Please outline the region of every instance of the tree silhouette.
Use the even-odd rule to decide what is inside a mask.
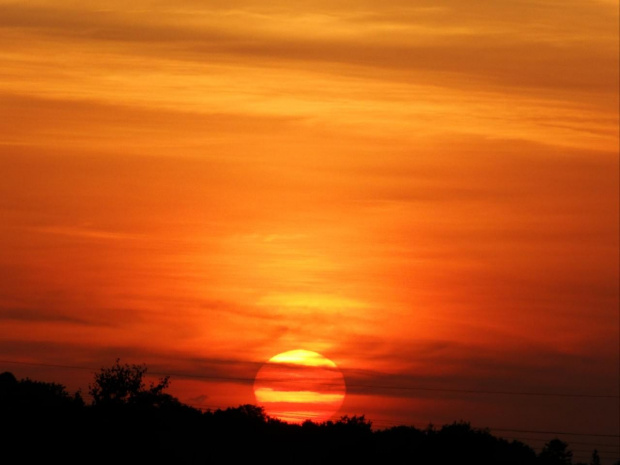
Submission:
[[[83,401],[79,391],[72,395],[67,392],[65,386],[57,383],[49,382],[34,381],[27,378],[18,381],[12,373],[8,372],[0,373],[0,408],[18,409],[28,411],[38,409],[63,408],[78,407],[83,406]]]
[[[345,415],[340,418],[339,423],[351,431],[356,431],[362,433],[371,433],[372,421],[366,420],[365,415],[357,416],[355,415],[351,417]]]
[[[147,387],[144,379],[147,369],[145,365],[127,364],[121,364],[118,358],[114,365],[108,368],[101,368],[100,372],[95,374],[93,384],[89,386],[89,393],[92,397],[94,406],[130,405],[137,406],[152,406],[175,405],[180,403],[174,398],[163,392],[169,385],[169,376],[160,379],[157,384],[152,383]]]
[[[558,439],[551,440],[537,457],[533,449],[522,443],[494,437],[488,429],[475,428],[462,421],[435,428],[418,429],[413,426],[400,426],[374,431],[365,416],[343,416],[338,420],[315,423],[309,420],[300,425],[270,418],[262,407],[248,404],[205,412],[182,403],[165,392],[170,380],[167,376],[154,383],[146,383],[146,366],[122,364],[118,358],[115,364],[96,373],[89,391],[93,398],[92,404],[86,406],[78,395],[72,396],[59,384],[17,379],[10,373],[0,373],[0,417],[7,428],[0,440],[0,457],[18,457],[19,463],[46,463],[83,464],[85,459],[95,465],[134,465],[138,463],[191,465],[221,463],[269,463],[273,465],[340,465],[347,463],[366,465],[381,463],[432,465],[452,465],[460,463],[474,463],[478,465],[571,465],[572,455],[566,444]],[[599,453],[594,451],[590,465],[600,465]]]
[[[601,465],[601,462],[600,457],[597,450],[595,448],[592,453],[591,462],[590,460],[590,465]]]
[[[547,443],[539,455],[539,462],[545,465],[570,465],[572,462],[572,451],[568,450],[568,444],[556,438]]]

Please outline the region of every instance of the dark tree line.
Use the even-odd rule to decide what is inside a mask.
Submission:
[[[9,372],[0,374],[0,420],[4,434],[0,434],[0,463],[21,463],[32,464],[60,462],[66,464],[227,464],[247,463],[290,464],[398,464],[441,465],[445,464],[510,465],[572,465],[572,455],[566,443],[557,439],[550,441],[539,454],[522,442],[496,438],[487,430],[472,428],[468,423],[458,422],[438,428],[430,426],[425,429],[403,426],[374,431],[364,416],[343,417],[339,420],[319,424],[308,421],[300,425],[293,425],[268,417],[262,408],[252,405],[204,412],[182,403],[165,391],[169,384],[168,376],[148,385],[144,381],[146,366],[121,364],[118,359],[113,366],[97,373],[88,389],[93,403],[86,404],[79,392],[72,395],[60,384],[17,379]],[[601,465],[594,450],[591,465]]]

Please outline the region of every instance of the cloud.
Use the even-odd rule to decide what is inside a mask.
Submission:
[[[431,4],[416,9],[402,3],[385,7],[378,14],[363,8],[358,13],[339,10],[317,13],[300,5],[288,11],[262,13],[240,7],[224,11],[209,7],[192,10],[170,9],[164,15],[145,9],[132,13],[119,9],[105,10],[29,7],[13,4],[3,6],[1,16],[4,26],[42,34],[64,40],[88,42],[103,41],[137,47],[131,54],[167,56],[182,60],[221,59],[226,56],[262,65],[278,63],[321,65],[326,70],[334,65],[362,67],[384,73],[384,79],[403,79],[385,74],[386,70],[408,73],[415,72],[413,79],[466,88],[479,81],[490,87],[510,87],[587,92],[613,92],[617,82],[617,47],[612,46],[615,25],[606,6],[589,4],[587,9],[577,1],[558,9],[554,3],[516,2],[499,6],[484,1],[486,8],[473,8],[451,2],[438,9]]]
[[[617,383],[610,374],[610,367],[617,363],[617,358],[606,358],[602,360],[595,355],[569,354],[538,347],[524,347],[517,353],[449,342],[440,343],[443,348],[437,353],[436,342],[430,342],[430,353],[427,344],[415,344],[409,349],[402,347],[396,350],[392,349],[387,356],[393,364],[411,363],[410,369],[387,372],[343,368],[348,394],[416,398],[450,397],[462,398],[465,393],[485,395],[530,396],[541,398],[558,395],[577,398],[581,395],[604,396],[614,396],[613,384]],[[584,379],[583,371],[588,371],[588,377]]]
[[[134,239],[140,236],[133,235],[81,227],[43,227],[39,228],[35,228],[34,231],[45,234],[60,235],[76,238],[99,240],[121,240]]]
[[[52,322],[85,325],[101,324],[101,321],[95,322],[87,316],[81,315],[77,315],[71,312],[48,311],[29,308],[0,308],[0,320],[15,320],[29,322]]]
[[[209,400],[210,397],[207,395],[202,394],[194,397],[188,398],[187,402],[188,401],[191,404],[202,404],[206,401]]]

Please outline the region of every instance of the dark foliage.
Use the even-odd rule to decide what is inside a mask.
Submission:
[[[102,368],[94,377],[94,383],[89,386],[89,393],[92,397],[94,406],[114,407],[123,406],[143,407],[147,408],[156,407],[178,406],[179,402],[164,391],[169,385],[169,377],[164,377],[156,384],[151,383],[147,388],[144,379],[148,368],[143,365],[137,365],[121,364],[118,358],[111,368]]]
[[[546,444],[540,454],[539,459],[539,463],[543,465],[570,465],[572,462],[572,453],[568,448],[568,444],[558,439],[553,439]]]
[[[431,426],[422,430],[407,425],[376,431],[364,416],[343,417],[338,421],[318,424],[308,421],[300,425],[289,424],[268,417],[260,406],[247,405],[221,410],[203,412],[183,404],[163,391],[168,387],[168,377],[148,386],[144,382],[145,366],[123,365],[117,360],[115,365],[96,374],[90,392],[95,400],[91,405],[86,405],[79,395],[70,395],[62,385],[24,380],[19,381],[10,373],[0,374],[0,417],[6,434],[0,437],[0,447],[5,457],[16,457],[19,463],[54,463],[58,461],[67,464],[196,464],[249,463],[290,464],[404,464],[437,465],[474,462],[478,465],[541,465],[570,464],[571,455],[565,443],[558,440],[550,441],[538,457],[526,444],[496,438],[487,430],[473,428],[466,422],[457,422],[438,429]]]

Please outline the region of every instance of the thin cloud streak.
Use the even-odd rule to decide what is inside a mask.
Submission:
[[[534,24],[532,10],[524,19],[523,26],[511,32],[506,26],[507,22],[489,14],[486,23],[481,22],[479,14],[468,16],[462,5],[454,5],[440,11],[434,24],[429,27],[420,27],[420,18],[415,16],[396,29],[392,24],[404,21],[402,11],[397,10],[389,17],[360,31],[360,23],[339,15],[261,15],[250,11],[234,10],[225,13],[206,9],[195,11],[191,17],[187,11],[169,12],[165,15],[143,12],[136,16],[128,16],[123,12],[47,8],[6,5],[2,7],[4,25],[14,30],[40,31],[42,35],[68,40],[108,41],[113,43],[142,44],[157,47],[157,53],[201,60],[208,56],[220,57],[224,53],[273,61],[319,62],[408,71],[436,72],[435,78],[446,79],[446,73],[456,73],[456,78],[445,82],[456,86],[462,78],[459,74],[511,86],[587,91],[611,91],[617,83],[617,49],[607,47],[615,31],[613,21],[603,13],[597,16],[587,15],[585,22],[581,5],[573,4],[569,9],[564,3],[562,11],[575,26],[575,30],[563,29],[564,38],[555,29],[528,29],[528,24]],[[459,17],[462,25],[452,31],[450,18]],[[579,74],[561,71],[580,68]],[[140,48],[133,53],[154,53]],[[549,14],[548,8],[544,8],[539,14]],[[573,41],[569,49],[565,43]]]

